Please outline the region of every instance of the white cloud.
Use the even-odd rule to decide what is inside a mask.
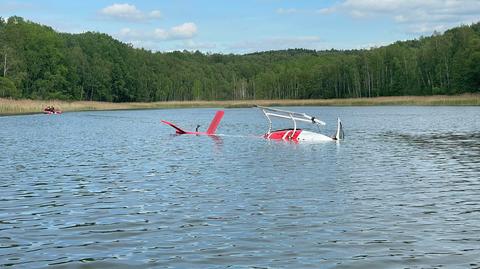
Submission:
[[[181,39],[185,39],[192,38],[197,32],[197,28],[196,24],[191,22],[188,22],[171,28],[170,33],[170,35],[174,38]]]
[[[203,51],[206,50],[211,50],[217,48],[217,45],[213,43],[205,42],[196,42],[190,39],[189,40],[185,40],[182,45],[182,48],[185,49],[194,51],[197,50]]]
[[[283,9],[285,8],[279,8],[275,11],[279,14],[292,14],[300,12],[300,10],[293,8]]]
[[[323,10],[333,10],[336,12],[342,12],[359,19],[385,17],[389,18],[403,27],[406,32],[415,33],[428,33],[434,31],[441,31],[462,23],[468,24],[480,20],[480,0],[425,0],[421,1],[415,0],[343,0],[345,1]]]
[[[125,36],[127,36],[131,34],[132,32],[133,31],[129,28],[124,28],[120,30],[120,35]]]
[[[445,25],[439,24],[435,24],[424,23],[420,24],[415,24],[408,26],[407,31],[407,32],[415,34],[420,34],[438,32],[442,32],[451,27],[449,27]]]
[[[160,19],[162,16],[161,12],[158,10],[153,10],[149,12],[149,17],[153,19]]]
[[[151,40],[132,40],[127,42],[133,46],[133,47],[156,51],[181,51],[186,50],[191,51],[195,51],[197,50],[205,52],[210,52],[215,49],[218,49],[217,45],[213,43],[196,42],[192,40],[184,40],[172,42],[159,42]]]
[[[130,40],[128,43],[132,45],[133,47],[138,48],[142,48],[148,50],[159,50],[159,45],[158,43],[153,41],[137,40]]]
[[[367,15],[381,13],[388,13],[400,10],[413,9],[426,3],[432,1],[430,0],[421,1],[415,0],[346,0],[340,5],[342,9],[359,14]]]
[[[141,38],[143,35],[144,34],[138,31],[134,30],[133,30],[130,28],[124,28],[120,30],[119,35],[123,37],[129,37],[130,39]]]
[[[344,13],[356,19],[373,19],[381,17],[390,19],[399,25],[405,32],[419,34],[430,33],[434,31],[442,31],[460,24],[469,24],[480,20],[480,0],[376,0],[341,0],[334,5],[315,10],[295,9],[296,8],[285,9],[281,8],[277,9],[277,13],[285,15],[297,13],[310,14],[326,15],[334,13]]]
[[[228,49],[233,50],[239,52],[253,52],[257,51],[278,50],[294,48],[317,49],[317,50],[326,49],[326,47],[320,37],[316,36],[302,36],[298,37],[273,37],[260,40],[250,41],[244,41],[235,43],[228,46]]]
[[[126,3],[119,4],[115,3],[100,10],[100,14],[106,17],[119,20],[136,21],[141,21],[157,19],[161,18],[161,13],[157,10],[153,10],[147,13],[140,11],[135,5],[131,5]]]
[[[166,40],[169,39],[170,35],[169,32],[163,29],[159,28],[158,28],[153,31],[153,37],[156,39],[162,40]]]
[[[336,7],[331,7],[329,8],[323,8],[315,10],[314,12],[318,14],[330,14],[335,12],[336,11]]]
[[[325,14],[329,14],[334,13],[337,9],[336,5],[331,7],[321,8],[314,10],[316,9],[307,9],[287,8],[280,8],[276,9],[276,13],[282,15],[286,15],[299,14],[306,15]]]
[[[167,30],[162,28],[157,28],[152,31],[135,30],[128,28],[124,28],[120,30],[118,34],[120,38],[125,39],[130,41],[137,40],[152,40],[161,41],[178,40],[191,39],[197,34],[198,30],[196,24],[191,22],[187,22],[180,25],[174,26]]]

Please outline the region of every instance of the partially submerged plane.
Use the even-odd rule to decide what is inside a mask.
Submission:
[[[302,141],[309,142],[337,141],[343,139],[344,135],[342,124],[339,118],[337,120],[337,129],[335,134],[331,137],[318,133],[297,128],[297,122],[304,122],[319,126],[323,126],[327,124],[315,117],[302,113],[259,106],[255,106],[262,110],[269,123],[269,130],[262,136],[266,139],[277,140],[282,140],[298,142]],[[272,121],[270,117],[273,117],[283,119],[290,119],[293,123],[293,128],[286,129],[272,130]]]
[[[269,122],[269,130],[261,137],[271,140],[281,140],[297,142],[303,141],[310,142],[337,141],[343,139],[344,135],[342,124],[339,118],[337,121],[337,127],[335,135],[330,137],[322,134],[297,128],[297,122],[304,122],[313,124],[318,126],[326,124],[322,121],[315,117],[310,116],[304,113],[295,112],[260,106],[255,106],[260,109],[261,109]],[[183,135],[181,134],[202,135],[215,136],[216,130],[224,114],[224,110],[219,111],[217,111],[209,127],[206,132],[202,132],[198,131],[199,125],[197,125],[196,131],[186,131],[174,124],[165,120],[161,120],[161,122],[170,126],[176,130],[176,134]],[[270,117],[273,117],[283,119],[289,119],[293,121],[293,128],[286,129],[272,130],[272,122]]]

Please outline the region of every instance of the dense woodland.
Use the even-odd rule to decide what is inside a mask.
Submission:
[[[468,92],[480,92],[480,23],[451,29],[444,33],[409,41],[397,42],[391,45],[367,50],[335,50],[319,51],[300,49],[261,52],[243,55],[225,54],[205,54],[197,51],[153,52],[122,43],[105,34],[90,32],[79,34],[58,33],[49,27],[27,21],[20,17],[11,17],[6,20],[0,18],[0,97],[43,99],[88,100],[121,102],[138,101],[207,100],[340,98],[409,95],[457,94]]]

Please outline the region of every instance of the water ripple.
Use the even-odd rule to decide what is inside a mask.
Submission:
[[[212,109],[193,109],[67,113],[59,117],[26,116],[0,118],[0,147],[8,158],[0,158],[0,266],[26,268],[52,267],[57,268],[227,268],[479,268],[480,244],[480,138],[479,107],[422,107],[324,108],[309,107],[300,109],[329,121],[324,133],[334,133],[336,115],[343,119],[348,139],[338,144],[305,145],[262,140],[259,136],[265,129],[264,119],[253,109],[230,109],[218,131],[223,134],[214,139],[202,136],[174,136],[170,129],[158,123],[159,119],[169,119],[191,130],[197,123],[207,127],[213,113]]]

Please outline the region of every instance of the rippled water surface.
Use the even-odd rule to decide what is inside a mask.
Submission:
[[[322,132],[333,134],[337,115],[343,120],[347,139],[340,143],[302,144],[268,141],[259,138],[268,125],[257,109],[227,109],[216,138],[197,136],[174,136],[171,128],[159,123],[160,119],[170,120],[192,131],[198,123],[205,130],[216,109],[187,109],[66,113],[62,115],[40,115],[0,117],[0,267],[36,268],[40,267],[79,268],[321,268],[480,268],[480,107],[299,107],[289,109],[317,115],[328,123]]]

